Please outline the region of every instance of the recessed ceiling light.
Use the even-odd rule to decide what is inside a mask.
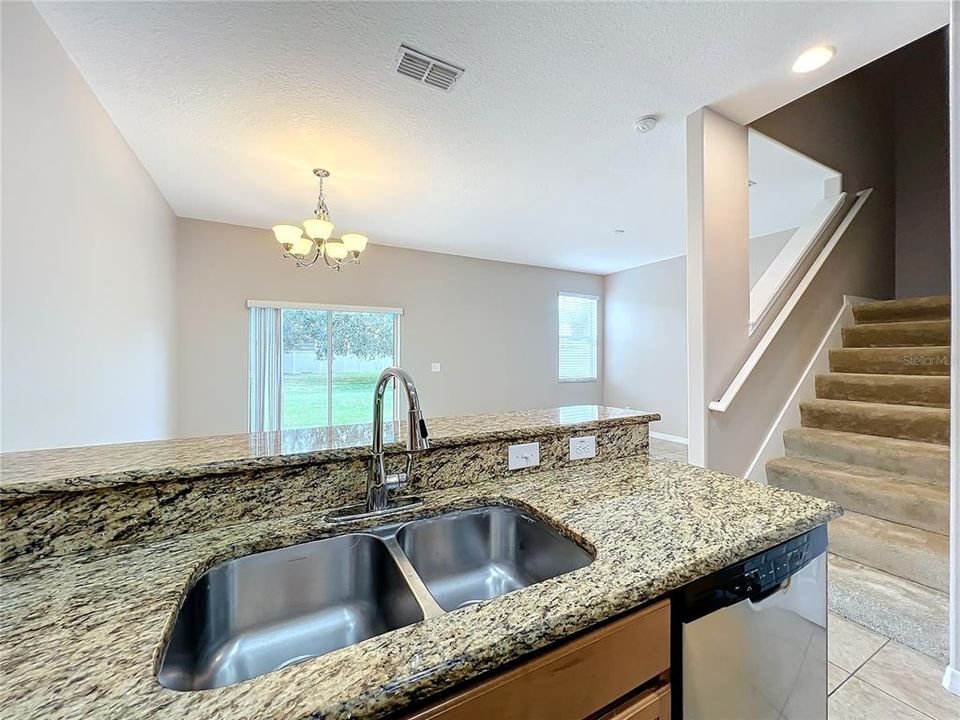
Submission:
[[[836,52],[834,47],[826,45],[817,45],[803,52],[794,63],[792,67],[793,73],[807,73],[820,68],[827,64],[834,56]]]

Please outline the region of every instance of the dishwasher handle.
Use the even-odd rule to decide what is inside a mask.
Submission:
[[[764,609],[772,599],[781,594],[787,592],[791,584],[792,576],[787,578],[777,585],[771,587],[764,590],[759,590],[746,598],[752,608],[758,610]]]

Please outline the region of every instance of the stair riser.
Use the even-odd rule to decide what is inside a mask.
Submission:
[[[950,342],[949,320],[921,323],[889,323],[869,325],[855,325],[842,328],[843,347],[848,348],[938,346],[948,346]]]
[[[831,611],[945,663],[948,655],[949,619],[948,600],[945,594],[917,586],[845,560],[831,556],[829,564],[829,579],[828,606]]]
[[[869,518],[864,519],[871,523],[902,529],[901,533],[893,532],[888,535],[869,532],[860,522],[850,520],[856,515],[851,513],[829,524],[829,539],[831,552],[837,555],[890,574],[946,593],[949,585],[949,555],[946,536],[931,534]]]
[[[855,348],[833,349],[829,351],[830,371],[837,373],[885,374],[942,376],[949,376],[950,368],[950,351],[942,348],[921,348]]]
[[[845,481],[812,473],[782,472],[776,468],[767,466],[767,476],[770,484],[800,493],[831,500],[854,512],[872,516],[941,534],[947,534],[949,526],[949,504],[929,495],[877,492],[872,483],[859,481],[852,478]]]
[[[869,303],[854,305],[852,309],[855,320],[858,324],[865,323],[881,323],[911,321],[944,320],[950,320],[950,300],[948,295],[928,298],[918,299],[888,303]]]
[[[818,398],[892,404],[945,408],[949,406],[949,376],[930,376],[858,375],[845,373],[817,374],[816,381],[816,394]]]
[[[828,462],[840,465],[852,465],[864,468],[870,468],[901,475],[911,476],[935,485],[945,486],[949,484],[949,460],[948,456],[934,457],[893,451],[885,452],[863,445],[853,443],[840,445],[785,434],[784,439],[787,456],[801,458],[819,462]]]
[[[801,406],[801,422],[804,427],[809,427],[935,443],[945,445],[949,444],[949,410],[892,406],[880,406],[883,410],[877,410],[877,406],[849,406],[842,409],[826,408],[804,402]]]

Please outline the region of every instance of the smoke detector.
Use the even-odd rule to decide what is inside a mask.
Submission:
[[[649,133],[656,127],[658,120],[656,116],[652,115],[647,115],[638,119],[635,124],[635,128],[642,133]]]
[[[414,49],[405,45],[401,45],[395,60],[394,66],[397,72],[402,75],[423,84],[448,92],[465,71],[464,69]]]

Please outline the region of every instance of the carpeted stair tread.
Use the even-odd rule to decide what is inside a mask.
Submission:
[[[877,323],[922,320],[950,320],[950,295],[941,295],[855,304],[852,309],[856,323]]]
[[[945,487],[949,485],[949,447],[937,444],[817,428],[796,427],[785,431],[783,437],[787,456],[834,464],[859,466],[863,471],[874,469],[893,474],[911,476],[917,479]]]
[[[934,320],[882,323],[858,324],[842,328],[842,346],[848,348],[859,347],[904,347],[927,346],[950,346],[950,320]]]
[[[950,369],[950,348],[946,346],[930,347],[870,348],[848,348],[830,349],[829,355],[830,372],[839,373],[897,374],[906,375],[939,375],[948,376]]]
[[[866,402],[924,406],[933,407],[949,407],[949,376],[851,373],[823,373],[816,376],[816,394],[817,398]]]
[[[948,536],[853,512],[847,512],[844,516],[830,523],[828,528],[830,548],[834,554],[887,573],[947,593],[949,582],[949,549]]]
[[[826,399],[814,399],[800,404],[801,422],[804,427],[810,427],[934,443],[945,445],[949,444],[950,409]]]
[[[846,508],[846,515],[830,524],[830,610],[942,661],[946,660],[948,631],[949,533],[951,310],[949,295],[856,304],[852,309],[855,325],[842,327],[843,348],[829,350],[829,372],[816,375],[816,400],[800,403],[801,427],[783,432],[785,456],[765,464],[769,484],[835,501]]]
[[[872,629],[892,639],[946,663],[948,654],[949,620],[949,607],[947,594],[831,554],[828,558],[829,566],[829,607],[831,611],[843,617]]]
[[[946,535],[949,528],[949,488],[880,471],[852,466],[843,466],[790,457],[769,460],[766,466],[767,481],[772,485],[800,493],[831,500],[851,511]]]

